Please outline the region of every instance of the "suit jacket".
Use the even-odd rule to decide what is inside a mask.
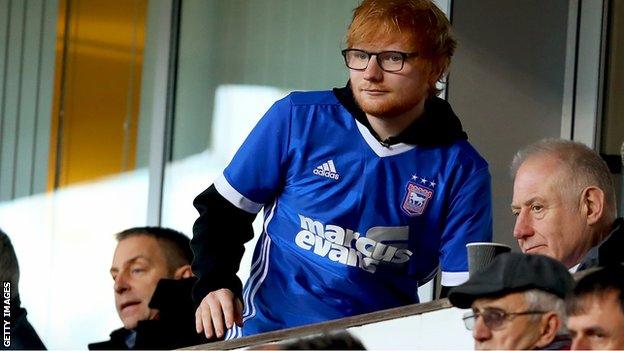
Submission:
[[[110,340],[102,342],[88,344],[90,350],[100,350],[119,349],[123,350],[134,349],[175,349],[210,342],[201,334],[197,334],[195,330],[195,312],[196,308],[192,301],[191,290],[195,282],[195,277],[180,280],[164,279],[160,280],[149,304],[150,308],[159,309],[159,319],[140,321],[134,331],[123,328],[117,329],[110,334]]]
[[[610,234],[601,243],[590,250],[581,262],[578,271],[600,266],[605,266],[624,263],[624,218],[619,218],[614,221]]]

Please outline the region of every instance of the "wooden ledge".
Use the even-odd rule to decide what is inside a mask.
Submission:
[[[218,349],[222,350],[243,348],[255,345],[320,334],[378,322],[421,314],[453,307],[446,298],[425,303],[416,304],[368,313],[325,322],[292,328],[273,331],[227,341],[223,341],[198,345],[184,349],[191,350],[205,350]]]

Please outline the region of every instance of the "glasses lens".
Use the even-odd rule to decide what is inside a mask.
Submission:
[[[387,52],[383,52],[378,55],[378,59],[381,67],[387,71],[397,71],[402,69],[403,65],[403,57],[400,53],[396,52],[389,51]]]
[[[473,312],[469,312],[465,313],[462,319],[463,319],[465,326],[467,330],[472,330],[474,327],[476,316]]]
[[[487,310],[482,313],[483,320],[487,327],[491,329],[495,329],[501,326],[505,320],[507,316],[505,312],[497,310]]]
[[[366,69],[369,61],[370,57],[367,53],[359,50],[355,50],[351,49],[352,50],[345,50],[344,54],[347,67],[358,70]]]

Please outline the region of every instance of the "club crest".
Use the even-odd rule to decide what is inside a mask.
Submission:
[[[429,201],[433,195],[433,190],[432,190],[421,185],[416,184],[412,182],[408,182],[406,188],[406,194],[402,203],[402,210],[410,216],[418,216],[422,214],[426,208]]]

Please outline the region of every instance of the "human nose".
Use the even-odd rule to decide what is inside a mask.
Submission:
[[[532,236],[534,233],[531,221],[528,215],[523,211],[519,211],[521,212],[517,215],[514,227],[513,232],[514,237],[518,240],[523,239],[527,237]]]
[[[573,338],[570,350],[586,350],[591,349],[591,345],[588,343],[586,338],[582,336],[577,335],[577,336]]]
[[[364,77],[366,80],[373,81],[379,81],[382,79],[383,75],[383,71],[379,64],[377,60],[377,55],[370,55],[368,64],[364,72]]]
[[[121,272],[115,277],[114,282],[114,291],[118,294],[120,294],[128,290],[129,288],[128,280],[125,273]]]
[[[491,332],[491,331],[486,325],[484,321],[482,316],[477,315],[475,318],[472,334],[475,341],[480,342],[488,340],[492,337]]]

